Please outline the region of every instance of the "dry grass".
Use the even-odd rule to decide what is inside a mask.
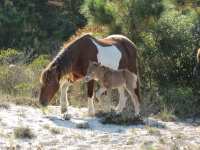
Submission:
[[[155,118],[161,119],[163,121],[168,121],[166,122],[172,121],[176,121],[177,119],[175,115],[174,116],[174,111],[172,109],[170,110],[166,108],[164,108],[160,113],[155,116]]]
[[[154,128],[156,127],[151,127],[147,126],[146,129],[147,129],[149,134],[153,135],[160,136],[161,134],[159,130],[160,129]]]
[[[46,124],[42,127],[48,130],[53,134],[61,134],[61,133],[63,130],[59,128],[55,127],[50,127],[50,125]]]
[[[17,96],[16,97],[8,95],[0,95],[1,99],[0,97],[0,107],[1,109],[1,105],[7,107],[5,108],[10,108],[4,105],[7,105],[7,103],[13,103],[17,105],[22,105],[35,107],[39,107],[39,103],[37,99],[29,97]]]
[[[35,136],[31,130],[30,128],[26,127],[18,127],[14,129],[14,136],[17,138],[22,138],[22,139],[26,138],[31,139],[35,137]]]
[[[0,103],[0,109],[9,109],[10,107],[11,106],[7,103]]]

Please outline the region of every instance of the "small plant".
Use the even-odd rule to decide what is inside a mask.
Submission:
[[[156,118],[158,118],[164,121],[169,121],[167,122],[171,121],[175,121],[176,120],[176,116],[174,115],[173,111],[168,109],[165,107],[164,108],[157,116],[156,114]]]
[[[159,141],[161,144],[165,144],[165,139],[163,138],[159,138]]]
[[[147,127],[147,129],[149,133],[149,134],[156,135],[160,136],[161,134],[159,130],[153,127]]]
[[[61,129],[54,127],[50,127],[50,125],[48,124],[46,124],[42,127],[48,130],[53,134],[59,134],[63,131]]]
[[[35,136],[29,127],[18,127],[14,129],[14,136],[17,138],[22,138],[22,139],[26,138],[31,139],[35,137]]]
[[[54,127],[50,127],[49,129],[52,134],[60,134],[62,130],[58,128]]]
[[[9,109],[10,107],[10,105],[6,103],[2,103],[1,105],[0,103],[0,109]]]

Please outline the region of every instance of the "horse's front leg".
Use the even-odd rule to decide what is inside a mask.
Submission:
[[[68,110],[68,104],[69,106],[68,97],[68,90],[71,85],[68,81],[64,81],[61,85],[61,89],[60,102],[61,110],[61,114],[66,114]]]
[[[87,88],[88,92],[87,90],[88,98],[88,115],[91,116],[95,116],[95,112],[94,101],[94,97],[93,93],[94,87],[94,81],[89,81],[87,84],[88,90]]]

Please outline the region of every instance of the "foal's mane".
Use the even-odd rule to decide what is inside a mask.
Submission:
[[[92,34],[87,33],[81,36],[77,34],[73,35],[67,42],[66,41],[59,52],[54,58],[43,71],[41,75],[40,82],[43,83],[48,79],[48,75],[50,71],[56,68],[57,74],[59,77],[59,79],[68,72],[70,72],[70,68],[71,70],[73,60],[76,56],[78,49],[76,49],[70,48],[75,44],[81,39],[88,37],[94,38],[90,35]]]

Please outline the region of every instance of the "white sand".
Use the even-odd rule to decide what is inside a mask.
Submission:
[[[169,150],[173,149],[196,150],[200,149],[200,126],[195,126],[190,123],[182,122],[163,122],[150,118],[146,120],[148,125],[125,126],[111,125],[104,125],[96,118],[91,118],[86,116],[87,112],[87,108],[82,108],[82,109],[70,107],[69,112],[72,116],[72,120],[66,121],[62,120],[60,116],[60,111],[59,107],[53,106],[49,106],[49,111],[46,115],[39,109],[23,106],[17,106],[10,103],[10,108],[6,109],[0,108],[0,149],[2,150],[14,147],[17,149],[51,149],[80,150],[116,150],[130,150],[149,149]],[[16,139],[13,132],[15,127],[29,127],[36,136],[34,139]],[[77,129],[76,124],[84,121],[88,122],[90,127],[89,129]],[[61,132],[57,134],[52,133],[49,128],[55,128]]]

